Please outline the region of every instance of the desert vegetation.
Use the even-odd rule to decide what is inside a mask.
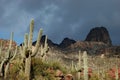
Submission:
[[[39,30],[38,35],[37,41],[35,45],[36,46],[32,46],[33,38],[34,24],[34,20],[31,20],[30,26],[30,30],[29,34],[26,33],[24,37],[24,43],[20,46],[12,47],[13,39],[13,33],[12,31],[9,43],[9,47],[5,49],[3,49],[3,44],[1,40],[0,51],[0,79],[3,80],[120,80],[120,59],[116,56],[109,57],[104,55],[105,54],[99,55],[90,55],[86,52],[88,51],[81,51],[80,49],[74,54],[64,54],[60,51],[61,52],[56,52],[54,53],[52,49],[48,45],[47,40],[48,40],[46,35],[45,40],[43,44],[41,43],[40,42],[42,36],[43,30],[41,29]]]

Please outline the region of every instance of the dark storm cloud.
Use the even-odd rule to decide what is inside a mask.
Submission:
[[[0,3],[0,27],[1,27],[6,31],[15,29],[15,31],[18,35],[22,35],[22,37],[25,32],[29,32],[27,30],[29,25],[30,19],[33,18],[35,19],[35,31],[36,29],[35,35],[38,32],[39,28],[43,28],[44,30],[44,34],[48,35],[48,37],[54,41],[59,43],[64,37],[69,37],[78,40],[84,40],[90,29],[94,27],[105,26],[109,31],[111,37],[114,44],[120,44],[120,39],[118,34],[120,34],[119,30],[120,30],[120,6],[120,1],[118,0],[20,0],[19,2],[15,0],[10,0],[12,1],[7,2],[7,0],[1,0]],[[34,36],[36,37],[38,35]]]

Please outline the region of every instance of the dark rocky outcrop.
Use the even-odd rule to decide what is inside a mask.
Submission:
[[[51,47],[57,47],[59,45],[54,43],[49,39],[47,39],[48,46]],[[41,39],[40,44],[44,44],[45,40],[45,35],[43,35]],[[36,42],[35,40],[33,43],[33,46],[35,46]]]
[[[109,34],[108,30],[104,27],[96,27],[92,29],[91,29],[85,40],[86,41],[92,41],[103,42],[109,45],[113,45],[112,44]]]
[[[72,43],[73,45],[76,41],[72,39],[66,38],[64,38],[64,39],[59,45],[60,48],[65,48],[71,45]]]

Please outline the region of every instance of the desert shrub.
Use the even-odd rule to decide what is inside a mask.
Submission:
[[[19,62],[10,64],[9,71],[9,73],[8,78],[12,80],[13,79],[19,80],[18,77],[19,79],[18,74],[19,76],[20,66],[19,65],[21,64],[17,63]]]
[[[35,58],[33,59],[32,68],[32,72],[31,70],[32,74],[33,79],[34,77],[35,79],[36,75],[40,75],[46,80],[54,80],[54,75],[55,77],[54,73],[55,75],[55,70],[60,69],[62,69],[59,63],[55,62],[56,63],[48,63],[43,61],[39,58]],[[52,69],[53,73],[51,75],[51,71],[48,69]],[[33,77],[33,75],[34,75],[34,76]]]

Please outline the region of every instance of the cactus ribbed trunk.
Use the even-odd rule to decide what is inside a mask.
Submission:
[[[5,61],[4,59],[1,63],[0,68],[0,76],[4,76],[4,65]]]
[[[84,69],[84,80],[88,80],[88,61],[87,58],[88,60],[87,54],[86,50],[85,52],[84,50],[83,57]]]
[[[119,75],[118,70],[118,66],[116,65],[115,77],[115,80],[119,80]]]
[[[78,63],[79,71],[82,67],[82,58],[81,51],[79,51],[79,61]]]
[[[74,64],[72,60],[71,66],[71,70],[73,73],[74,69]]]
[[[81,76],[81,73],[80,72],[76,73],[78,74],[78,80],[80,80]]]
[[[34,20],[32,19],[30,24],[30,28],[29,39],[29,44],[28,45],[30,49],[32,48],[32,44],[33,36],[34,24]]]
[[[26,58],[25,63],[25,75],[27,79],[28,80],[30,80],[30,76],[31,68],[31,57],[30,54],[28,58]]]
[[[81,51],[79,51],[79,55],[78,59],[79,57],[78,66],[78,71],[82,69],[82,58]],[[78,72],[78,80],[80,80],[81,76],[81,72]]]

